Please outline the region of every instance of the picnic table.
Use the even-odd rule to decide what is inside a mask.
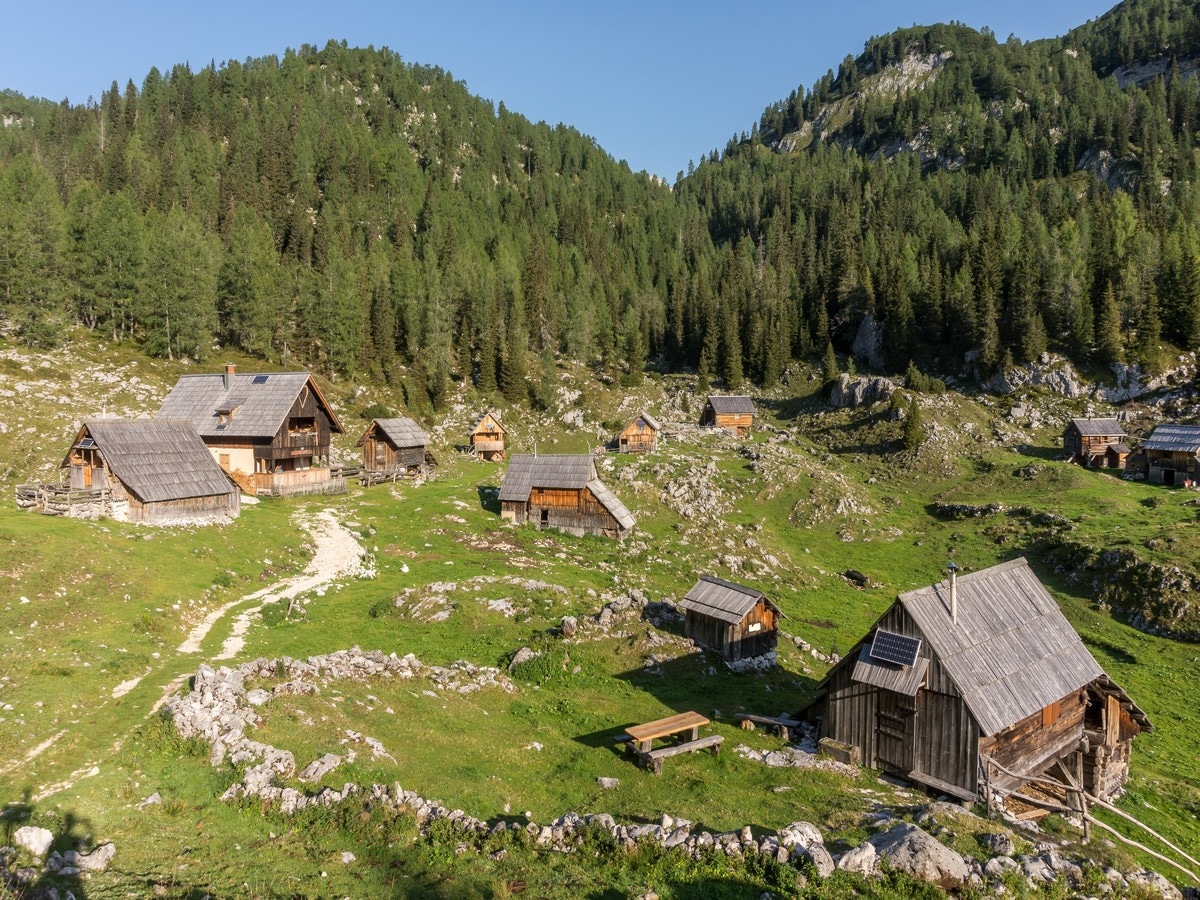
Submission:
[[[711,735],[703,738],[699,737],[699,727],[710,724],[709,719],[693,711],[688,711],[640,725],[631,726],[625,729],[630,739],[628,747],[637,754],[640,762],[653,770],[654,774],[661,774],[662,760],[670,756],[711,748],[716,753],[724,739],[721,735]],[[688,738],[684,742],[653,749],[653,741],[687,732]]]

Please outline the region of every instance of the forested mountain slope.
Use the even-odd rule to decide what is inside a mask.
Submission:
[[[1200,249],[1195,142],[1200,94],[1193,72],[1200,36],[1195,5],[1168,0],[1132,0],[1058,39],[1021,44],[956,24],[909,28],[868,41],[861,55],[766,110],[751,132],[700,159],[672,189],[628,169],[571,127],[536,124],[474,96],[443,70],[406,63],[393,53],[334,44],[193,72],[182,66],[106,92],[98,103],[74,107],[0,94],[0,305],[12,328],[33,346],[52,344],[66,324],[80,323],[164,357],[205,358],[220,344],[341,374],[368,373],[403,385],[411,405],[441,404],[454,377],[524,400],[555,353],[637,376],[646,366],[691,367],[736,389],[745,378],[770,386],[793,358],[852,352],[871,367],[901,372],[912,361],[925,370],[972,377],[1055,350],[1080,363],[1136,362],[1152,369],[1170,353],[1200,346]]]

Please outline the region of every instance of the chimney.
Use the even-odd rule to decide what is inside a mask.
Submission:
[[[223,384],[224,390],[228,391],[232,387],[236,366],[230,363],[225,365],[223,379]]]
[[[947,567],[949,575],[950,597],[950,612],[953,624],[957,624],[957,595],[956,574],[959,568],[955,563],[951,562]]]

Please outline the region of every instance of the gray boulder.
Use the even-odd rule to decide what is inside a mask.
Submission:
[[[830,396],[830,404],[836,408],[860,407],[887,400],[891,397],[895,390],[895,384],[890,379],[874,376],[852,378],[848,373],[842,373],[832,388]]]
[[[877,849],[869,840],[839,856],[836,862],[837,869],[870,877],[875,874],[878,857]]]
[[[35,826],[23,826],[13,831],[12,838],[13,844],[40,858],[46,856],[54,838],[53,833],[47,829]]]
[[[918,826],[908,823],[902,823],[887,831],[868,839],[875,848],[880,858],[886,859],[892,868],[909,874],[947,890],[960,887],[967,881],[971,870],[961,855],[942,844]]]

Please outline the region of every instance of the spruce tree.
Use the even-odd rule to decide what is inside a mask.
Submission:
[[[917,451],[926,437],[919,405],[915,395],[910,398],[906,413],[903,434],[903,446],[906,451]]]

